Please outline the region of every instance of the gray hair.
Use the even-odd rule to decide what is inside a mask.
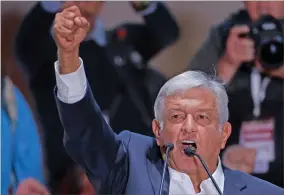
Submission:
[[[181,93],[192,88],[207,88],[211,90],[215,93],[216,97],[217,105],[217,111],[219,115],[219,125],[221,125],[228,121],[229,116],[228,105],[228,98],[224,84],[217,76],[210,76],[203,72],[199,71],[187,71],[174,77],[167,81],[160,90],[158,95],[155,101],[154,108],[154,112],[155,118],[159,123],[162,130],[163,126],[163,117],[164,101],[166,97],[177,94],[177,93]]]

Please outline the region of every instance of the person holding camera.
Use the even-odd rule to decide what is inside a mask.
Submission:
[[[222,23],[217,26],[212,28],[208,37],[199,50],[190,62],[189,69],[194,70],[200,70],[209,73],[215,72],[226,83],[230,101],[229,100],[230,119],[233,129],[232,134],[222,155],[223,163],[230,168],[240,170],[254,175],[271,182],[279,186],[283,186],[283,146],[284,126],[283,103],[284,95],[283,91],[284,85],[284,62],[283,41],[284,35],[283,31],[284,27],[284,2],[263,2],[251,1],[244,3],[245,8],[233,14]]]

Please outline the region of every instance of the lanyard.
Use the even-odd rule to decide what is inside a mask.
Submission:
[[[255,68],[253,68],[251,75],[251,92],[253,103],[253,113],[254,117],[259,117],[261,113],[261,104],[265,98],[266,94],[266,90],[268,85],[270,81],[270,78],[266,77],[261,81],[261,76],[259,71]]]

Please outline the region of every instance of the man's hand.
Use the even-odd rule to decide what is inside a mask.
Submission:
[[[79,58],[79,48],[80,44],[84,39],[89,31],[90,25],[86,18],[82,17],[79,8],[74,5],[65,9],[61,12],[56,14],[54,25],[54,29],[55,41],[58,48],[58,57],[60,66],[59,70],[61,74],[66,74],[74,72],[80,67]]]
[[[32,178],[30,178],[23,180],[19,185],[16,194],[17,195],[50,195],[50,194],[46,188],[36,180]]]
[[[232,145],[227,148],[223,156],[223,160],[222,161],[224,165],[231,169],[235,170],[239,170],[247,173],[251,173],[253,172],[256,156],[256,150],[251,148],[246,148],[242,146],[238,145]]]
[[[55,39],[58,49],[63,52],[71,53],[79,49],[79,46],[81,42],[86,36],[88,32],[90,26],[87,20],[83,17],[81,15],[79,8],[76,6],[72,6],[65,9],[61,12],[56,14],[54,26],[54,29]]]
[[[255,59],[255,54],[254,43],[251,39],[245,38],[239,38],[240,34],[245,34],[249,32],[249,27],[245,26],[234,26],[230,31],[226,44],[226,50],[223,56],[220,60],[218,64],[218,75],[225,81],[230,81],[239,67],[243,62],[247,62],[252,61]]]

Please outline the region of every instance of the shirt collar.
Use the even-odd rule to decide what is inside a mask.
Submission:
[[[223,170],[220,157],[218,159],[218,164],[216,169],[213,173],[212,176],[215,180],[221,191],[223,192],[225,179]],[[180,172],[177,171],[169,167],[168,166],[169,171],[170,179],[173,179],[177,181],[190,180],[190,183],[192,183],[189,176],[187,174]],[[215,188],[213,183],[210,178],[206,178],[208,179],[202,181],[200,185],[201,191],[209,192],[213,192],[211,191],[214,190],[216,191],[216,194],[218,194],[217,190]]]

